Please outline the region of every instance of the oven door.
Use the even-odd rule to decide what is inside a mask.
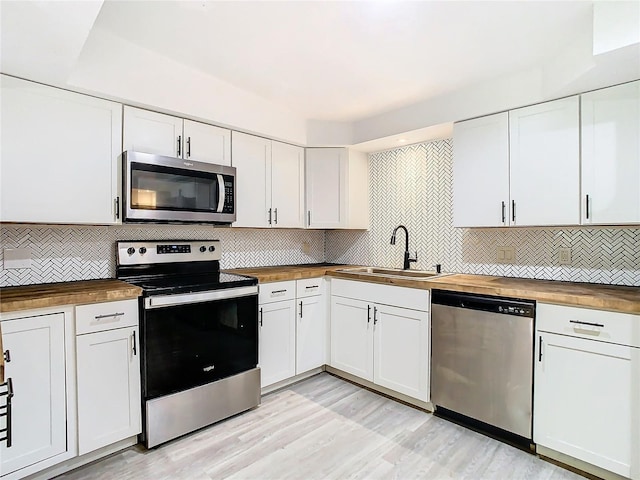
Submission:
[[[144,299],[144,307],[141,326],[143,397],[148,400],[222,379],[256,367],[258,362],[258,298],[256,285],[216,291],[148,297]]]
[[[129,222],[154,221],[159,222],[189,222],[223,224],[228,224],[235,221],[235,167],[230,167],[137,152],[126,151],[123,155],[123,203],[124,221]]]

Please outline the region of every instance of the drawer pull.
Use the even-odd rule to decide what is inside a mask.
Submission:
[[[308,289],[317,288],[320,286],[318,285],[313,285],[311,286],[306,286],[305,289]]]
[[[94,318],[97,320],[99,320],[107,318],[116,317],[124,315],[124,312],[118,312],[110,314],[96,315]]]
[[[287,289],[282,289],[284,290],[279,290],[273,291],[272,290],[271,295],[282,294],[286,293],[287,291]]]
[[[569,320],[570,323],[574,323],[574,324],[591,326],[604,328],[606,326],[603,324],[588,322],[581,321],[575,320]]]

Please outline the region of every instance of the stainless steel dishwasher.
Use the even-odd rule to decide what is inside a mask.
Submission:
[[[436,407],[436,412],[463,422],[470,421],[480,429],[490,429],[490,433],[507,433],[530,443],[532,436],[532,392],[535,302],[525,300],[432,290],[432,358],[431,399]]]

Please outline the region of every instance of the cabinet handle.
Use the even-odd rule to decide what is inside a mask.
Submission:
[[[506,221],[506,205],[504,201],[502,201],[501,204],[501,213],[502,223],[504,224]]]
[[[6,404],[0,408],[0,417],[6,417],[6,425],[4,429],[0,429],[0,434],[4,434],[4,436],[0,437],[0,441],[6,441],[6,447],[9,448],[12,446],[12,398],[14,394],[12,379],[8,378],[6,382],[0,385],[1,386],[7,386],[7,391],[0,393],[0,396],[7,396]]]
[[[306,286],[305,289],[308,289],[317,288],[320,286],[318,285],[312,285],[310,286]]]
[[[367,305],[367,322],[369,325],[371,318],[370,313],[371,307],[370,305]]]
[[[276,207],[274,210],[274,222],[277,226],[278,220],[278,210]]]
[[[604,324],[588,322],[581,321],[575,320],[569,320],[569,322],[574,324],[591,326],[604,328],[605,326]]]
[[[280,290],[276,290],[271,292],[271,294],[272,296],[276,294],[281,295],[279,294],[283,294],[287,292],[287,289],[282,289]]]
[[[190,150],[191,142],[190,137],[191,136],[187,137],[187,158],[190,158],[191,152],[190,154]]]
[[[120,206],[119,197],[116,197],[114,200],[114,206],[115,214],[115,218],[118,219],[120,218]]]
[[[589,219],[589,196],[587,193],[586,198],[586,219]]]
[[[309,209],[308,214],[308,225],[306,226],[310,226],[311,224],[311,213]]]
[[[270,226],[272,223],[272,210],[273,209],[269,208],[268,215],[268,222]]]
[[[180,157],[181,157],[181,136],[178,136],[177,141],[177,156]]]
[[[301,300],[299,306],[300,306],[300,310],[299,315],[301,319],[303,316],[302,310],[303,306],[303,302]]]
[[[134,356],[138,355],[137,354],[136,339],[136,334],[135,329],[132,334],[132,351]]]
[[[512,221],[515,222],[516,218],[516,205],[515,200],[512,200]]]
[[[99,315],[96,315],[94,318],[99,321],[99,320],[107,318],[116,317],[124,315],[124,312],[117,312],[115,313]]]
[[[374,326],[376,325],[378,320],[377,317],[377,307],[374,306],[373,311],[374,309],[373,319],[374,317]]]
[[[4,360],[6,363],[10,363],[11,361],[10,351],[8,348],[3,354]]]
[[[260,308],[259,310],[260,318],[259,322],[261,327],[263,326],[263,308]]]
[[[538,361],[541,362],[542,360],[542,355],[543,355],[542,351],[543,343],[543,339],[541,335],[539,338],[539,354]]]

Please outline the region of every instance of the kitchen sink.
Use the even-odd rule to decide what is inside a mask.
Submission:
[[[434,278],[432,277],[442,276],[442,274],[430,271],[408,270],[374,267],[358,267],[356,268],[348,268],[340,270],[341,272],[363,274],[379,276],[391,276],[417,279]]]

